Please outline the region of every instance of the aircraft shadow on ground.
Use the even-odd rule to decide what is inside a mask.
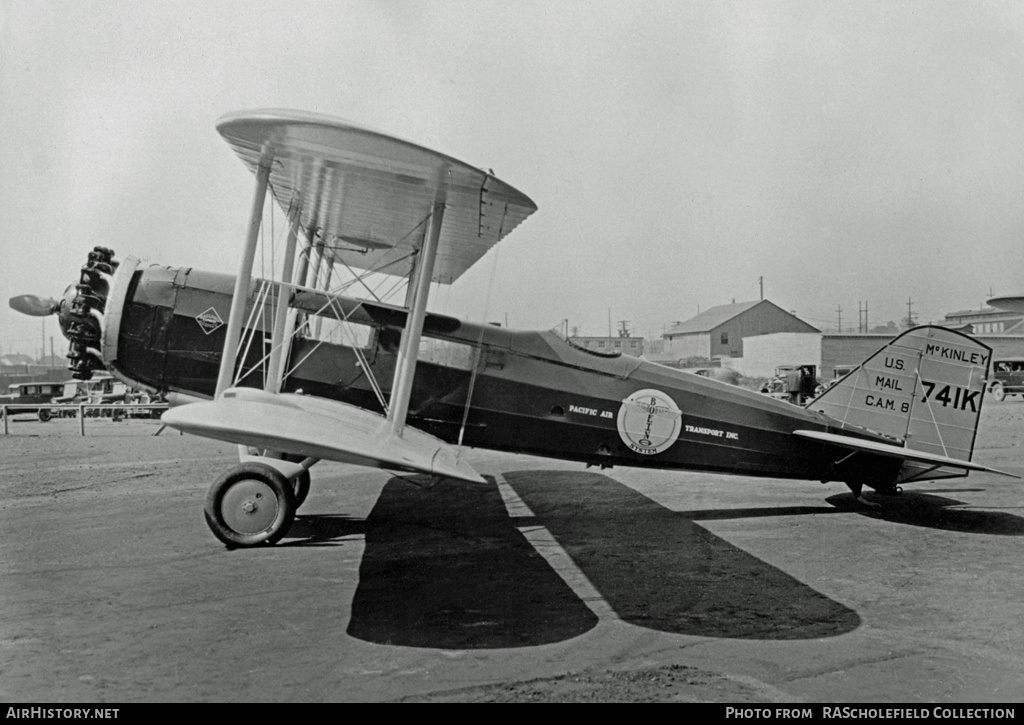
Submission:
[[[919,491],[905,491],[902,495],[871,498],[882,505],[880,509],[869,509],[856,502],[850,493],[828,497],[826,501],[841,511],[851,512],[896,523],[964,533],[1016,536],[1024,536],[1024,518],[1017,515],[996,511],[966,508],[964,502],[943,496],[933,495]],[[944,491],[941,493],[954,493],[957,491]]]
[[[296,518],[288,532],[287,540],[279,546],[298,546],[302,547],[317,546],[340,546],[342,539],[356,535],[365,535],[366,527],[365,520],[338,514],[326,514],[304,515],[300,513]]]
[[[704,529],[690,516],[669,510],[632,489],[596,472],[510,472],[504,477],[535,515],[537,523],[546,527],[623,621],[657,630],[690,635],[746,639],[787,640],[836,636],[853,630],[861,623],[857,613]],[[829,510],[801,506],[799,513],[822,513]]]
[[[496,486],[444,480],[428,490],[397,478],[387,482],[365,523],[365,546],[347,634],[381,644],[452,649],[524,647],[564,641],[594,628],[597,618],[513,525]]]
[[[535,514],[535,518],[510,518],[497,488],[446,480],[428,491],[395,478],[387,484],[364,525],[366,540],[348,633],[366,641],[398,645],[461,649],[531,646],[565,640],[590,630],[598,619],[516,528],[539,525],[546,527],[623,621],[669,633],[747,639],[788,640],[836,636],[853,630],[861,623],[857,613],[709,532],[691,520],[602,475],[588,472],[529,471],[504,474],[507,481]]]

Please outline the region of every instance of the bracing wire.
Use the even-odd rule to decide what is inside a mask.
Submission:
[[[470,377],[457,443],[456,457],[461,457],[462,447],[477,376],[481,366],[487,363],[480,358],[486,354],[483,348],[483,337],[486,327],[495,273],[497,267],[498,249],[495,249],[489,277],[483,312],[483,318],[480,322],[479,333],[476,346],[477,354]]]
[[[336,319],[343,323],[348,321],[351,315],[362,306],[358,304],[346,315],[333,295],[340,294],[353,285],[360,284],[379,302],[386,300],[408,281],[403,277],[398,277],[384,294],[378,296],[378,292],[388,280],[382,279],[376,283],[376,290],[367,283],[367,277],[384,272],[387,268],[403,263],[419,252],[412,247],[408,254],[366,270],[358,275],[343,259],[324,257],[332,269],[339,260],[353,277],[349,280],[339,280],[335,285],[331,284],[331,269],[316,272],[312,292],[322,284],[328,300],[311,315],[307,315],[292,333],[293,337],[312,332],[311,318],[322,315],[329,307]],[[301,289],[300,285],[294,285],[287,281],[282,281],[281,290],[274,298],[274,309],[268,311],[266,302],[274,285],[266,283],[266,264],[267,246],[265,225],[261,225],[261,284],[245,327],[250,335],[245,341],[243,360],[247,359],[256,333],[254,321],[258,311],[276,316],[276,305],[285,304],[288,296],[282,291],[286,288]],[[369,362],[350,329],[342,325],[342,335],[350,338],[351,347],[367,376],[368,381],[383,409],[387,411],[388,405],[382,389],[370,368]],[[268,369],[266,363],[277,347],[268,350],[247,370],[238,370],[235,382],[252,374],[258,366],[262,366],[265,386]],[[295,372],[326,340],[317,338],[314,345],[302,357],[283,372],[282,380]],[[270,266],[276,272],[276,258],[275,251],[276,231],[274,211],[271,204],[270,217]],[[405,234],[396,246],[400,246],[429,220],[429,213]],[[299,252],[311,260],[315,245],[311,243]],[[268,329],[265,319],[263,329]],[[281,341],[281,346],[288,343]]]
[[[254,373],[258,367],[262,370],[264,389],[267,385],[267,376],[269,372],[267,364],[274,348],[268,351],[264,345],[264,354],[247,369],[243,367],[251,349],[256,333],[256,318],[262,314],[264,331],[272,328],[277,306],[286,302],[282,294],[276,295],[273,305],[268,306],[267,302],[274,287],[274,281],[267,279],[266,259],[267,255],[267,237],[265,231],[265,225],[261,224],[260,235],[260,255],[261,275],[260,284],[253,299],[253,305],[244,328],[243,339],[240,339],[239,350],[244,346],[244,352],[241,358],[242,363],[234,379],[235,384]],[[275,215],[273,205],[270,207],[270,259],[271,275],[275,274],[276,262],[275,256],[276,236]],[[266,315],[270,315],[269,321]]]

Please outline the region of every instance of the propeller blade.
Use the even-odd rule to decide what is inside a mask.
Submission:
[[[9,303],[11,308],[23,314],[42,317],[57,313],[61,301],[48,297],[42,297],[35,295],[21,295],[10,298]]]

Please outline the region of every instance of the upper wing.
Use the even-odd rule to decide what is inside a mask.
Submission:
[[[229,114],[218,121],[217,129],[254,174],[261,164],[270,164],[270,186],[275,199],[288,214],[296,214],[303,229],[314,232],[335,257],[354,268],[407,276],[413,266],[412,251],[418,248],[424,232],[424,224],[435,201],[445,202],[445,215],[431,281],[450,284],[537,208],[530,198],[486,172],[455,159],[398,138],[326,116],[282,110],[263,110]]]

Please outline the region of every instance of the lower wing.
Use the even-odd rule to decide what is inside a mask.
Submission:
[[[168,410],[161,420],[171,427],[185,432],[241,445],[391,470],[423,473],[480,483],[486,482],[475,470],[459,458],[455,450],[445,442],[407,425],[399,436],[392,433],[383,415],[352,405],[319,397],[296,394],[274,394],[250,388],[229,388],[218,400],[193,403]]]

